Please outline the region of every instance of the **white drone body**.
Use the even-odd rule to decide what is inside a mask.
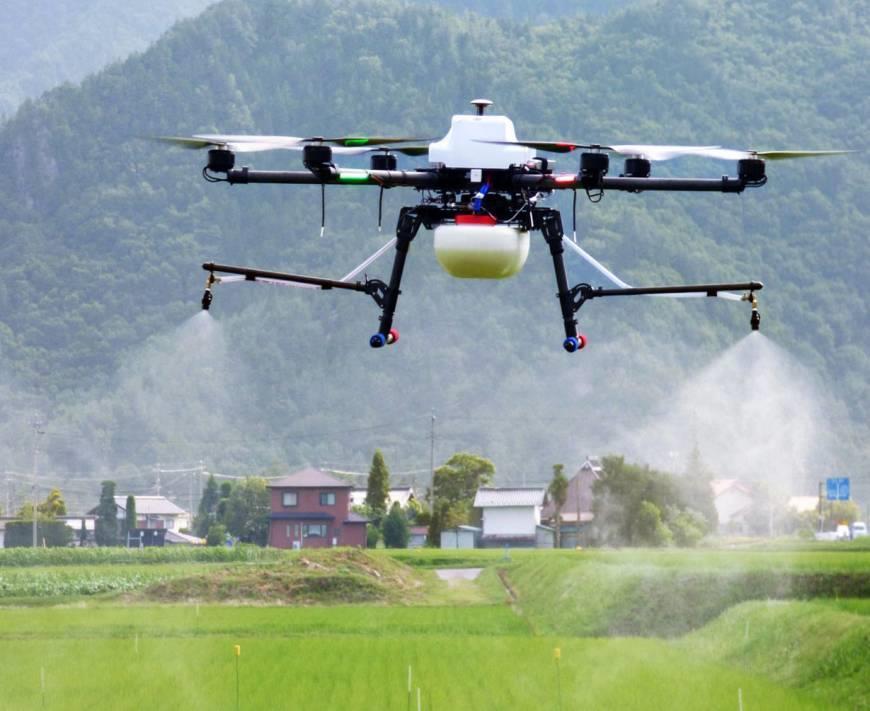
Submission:
[[[496,169],[507,170],[513,165],[521,165],[530,160],[534,153],[532,149],[519,145],[513,122],[507,116],[485,115],[453,115],[451,123],[451,127],[446,136],[440,140],[430,144],[428,156],[431,163],[449,168],[476,169]],[[516,145],[504,145],[511,142]]]

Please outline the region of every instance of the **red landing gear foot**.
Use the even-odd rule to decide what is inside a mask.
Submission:
[[[587,339],[584,334],[580,334],[578,333],[577,337],[578,341],[578,350],[581,350],[586,347],[587,343]]]
[[[387,339],[387,344],[393,344],[399,340],[399,332],[395,329],[390,329]]]

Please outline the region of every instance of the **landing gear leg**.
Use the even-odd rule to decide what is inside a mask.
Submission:
[[[576,311],[573,292],[568,286],[563,257],[564,249],[562,241],[563,231],[560,213],[555,210],[536,210],[535,218],[549,247],[553,262],[558,290],[557,296],[559,300],[566,337],[563,343],[563,347],[567,352],[572,353],[584,348],[586,344],[586,338],[577,332],[577,322],[573,315]]]
[[[400,285],[410,244],[416,235],[422,223],[422,217],[416,209],[406,207],[401,209],[396,231],[397,238],[395,255],[390,280],[379,303],[382,308],[379,331],[370,338],[370,347],[379,348],[397,341],[399,337],[398,332],[391,327],[400,291]]]

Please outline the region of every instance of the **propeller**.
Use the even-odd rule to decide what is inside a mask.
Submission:
[[[354,136],[334,137],[305,137],[283,136],[249,135],[197,134],[189,137],[158,136],[153,139],[188,149],[223,148],[239,153],[286,149],[298,149],[306,145],[329,144],[336,146],[335,151],[346,153],[353,151],[364,152],[387,144],[415,142],[428,139],[409,137]],[[409,152],[408,155],[419,155],[420,153]],[[399,147],[390,149],[400,151]],[[416,147],[408,147],[413,151]],[[428,151],[428,144],[424,150]]]
[[[855,152],[850,150],[790,150],[770,151],[740,150],[716,147],[699,151],[697,155],[724,160],[762,159],[767,160],[780,160],[809,157],[816,157],[847,154]]]
[[[767,160],[780,160],[796,158],[838,155],[854,152],[846,150],[790,150],[770,151],[740,150],[725,148],[718,146],[697,146],[638,144],[607,145],[578,143],[569,141],[506,141],[480,140],[478,142],[503,145],[519,145],[548,152],[567,153],[579,149],[606,151],[632,157],[638,157],[653,161],[664,161],[683,156],[698,156],[726,160],[737,160],[757,158]]]

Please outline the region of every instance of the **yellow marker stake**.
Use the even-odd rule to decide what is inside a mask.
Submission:
[[[236,707],[237,711],[239,711],[240,707],[239,679],[239,659],[241,651],[240,645],[234,645],[233,649],[235,658],[236,686]]]
[[[553,657],[556,669],[558,701],[558,709],[561,711],[562,707],[561,681],[560,674],[560,664],[561,652],[560,648],[557,647],[553,649]]]

